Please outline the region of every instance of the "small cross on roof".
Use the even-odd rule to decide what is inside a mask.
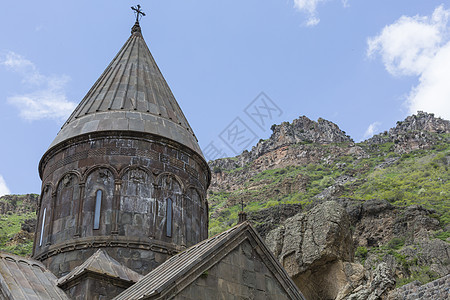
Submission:
[[[141,16],[139,15],[145,16],[145,14],[141,9],[141,7],[138,3],[138,5],[134,7],[132,5],[131,9],[135,12],[136,16],[136,22],[138,23]]]

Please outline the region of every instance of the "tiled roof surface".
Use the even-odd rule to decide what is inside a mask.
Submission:
[[[69,299],[62,289],[58,288],[56,284],[57,279],[55,275],[46,269],[40,262],[22,257],[1,252],[0,253],[0,285],[1,293],[9,299]]]
[[[58,281],[58,285],[61,286],[82,275],[87,272],[91,272],[100,274],[104,276],[112,277],[112,278],[134,283],[141,279],[142,275],[141,275],[121,264],[117,261],[109,256],[104,250],[99,249],[82,264],[74,269],[68,274],[62,277]]]
[[[139,26],[138,30],[133,29],[133,33],[113,60],[93,86],[66,122],[51,145],[50,148],[70,138],[87,133],[102,131],[135,131],[155,134],[178,142],[190,148],[202,156],[196,137],[157,65],[143,38]]]

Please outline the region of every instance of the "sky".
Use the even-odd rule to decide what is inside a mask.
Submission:
[[[237,155],[244,149],[251,149],[259,140],[270,137],[270,125],[292,120],[304,115],[314,120],[323,118],[334,122],[357,142],[395,126],[397,122],[420,109],[450,120],[450,2],[429,0],[296,0],[236,1],[187,0],[145,1],[140,3],[146,15],[140,22],[145,40],[196,135],[207,159]],[[128,38],[135,17],[130,7],[139,3],[134,1],[79,0],[75,1],[25,1],[5,1],[0,12],[0,194],[40,193],[41,183],[37,170],[39,161],[71,112],[81,100]],[[229,133],[232,129],[240,130],[245,134],[241,140],[231,140]]]

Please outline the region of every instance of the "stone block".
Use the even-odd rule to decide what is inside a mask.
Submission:
[[[260,272],[256,272],[255,275],[255,285],[256,289],[261,291],[265,291],[266,287],[266,283],[265,274]]]
[[[168,255],[157,252],[156,254],[155,252],[155,261],[159,264],[163,263],[168,257]]]
[[[233,277],[233,273],[236,272],[236,269],[231,265],[223,262],[218,265],[218,276],[221,278],[226,279],[230,279]]]
[[[128,213],[124,212],[126,213],[122,213],[120,223],[121,221],[121,225],[132,224],[132,213]]]
[[[118,248],[117,252],[117,256],[120,258],[130,258],[131,256],[131,249],[127,248]]]
[[[244,242],[241,246],[242,251],[243,253],[248,259],[253,260],[253,254],[252,256],[253,250],[251,244],[247,242]]]
[[[242,283],[247,286],[253,288],[257,287],[256,286],[256,273],[252,271],[245,269],[244,269],[242,273]]]

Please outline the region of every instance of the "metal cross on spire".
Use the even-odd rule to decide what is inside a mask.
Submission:
[[[139,20],[141,16],[139,15],[145,16],[145,13],[141,10],[141,6],[139,4],[135,7],[132,6],[131,9],[135,12],[136,16],[136,22],[139,23]]]

